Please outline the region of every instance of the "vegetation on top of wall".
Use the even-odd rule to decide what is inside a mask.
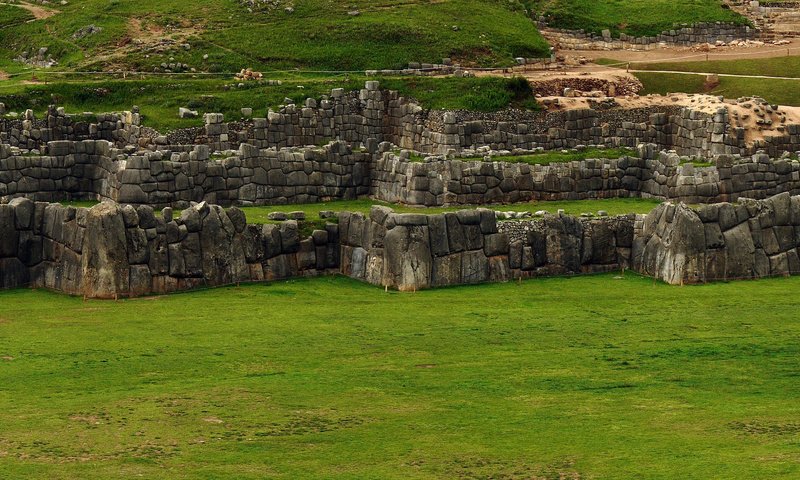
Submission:
[[[8,109],[20,112],[31,107],[39,115],[44,114],[48,105],[55,103],[71,113],[89,111],[98,113],[129,110],[134,104],[140,107],[143,118],[143,124],[164,131],[177,128],[202,125],[202,118],[178,119],[178,107],[186,107],[204,113],[224,113],[227,120],[241,119],[241,107],[253,108],[255,117],[265,117],[268,108],[278,108],[287,97],[299,105],[308,97],[316,98],[330,94],[332,88],[343,88],[347,91],[363,88],[366,77],[354,76],[337,79],[322,79],[311,77],[286,79],[280,86],[250,81],[240,88],[231,80],[173,79],[158,78],[54,83],[30,85],[17,84],[0,88],[0,102],[5,103]],[[482,111],[496,111],[511,107],[533,109],[539,108],[527,81],[516,78],[509,79],[497,77],[458,78],[405,77],[384,79],[369,77],[379,80],[382,88],[397,90],[403,95],[418,100],[425,109],[460,109]]]
[[[635,151],[629,148],[597,148],[593,147],[575,151],[566,150],[562,151],[547,151],[540,153],[525,155],[495,156],[491,160],[512,163],[527,163],[533,165],[549,165],[553,163],[562,163],[592,159],[614,159],[626,156],[635,155]]]

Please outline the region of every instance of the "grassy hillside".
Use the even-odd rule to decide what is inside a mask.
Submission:
[[[27,11],[18,7],[7,5],[0,5],[0,29],[4,29],[30,21],[34,19],[34,16]]]
[[[600,33],[604,29],[610,30],[614,36],[624,33],[636,36],[652,36],[669,29],[676,25],[718,21],[740,23],[747,23],[746,19],[738,14],[723,7],[721,0],[527,0],[526,4],[536,16],[543,15],[549,18],[549,24],[554,27],[570,29],[582,29],[588,32]]]
[[[800,477],[797,362],[800,352],[796,294],[800,278],[677,287],[627,274],[539,280],[398,294],[343,278],[322,278],[123,301],[90,301],[28,289],[0,292],[0,477],[11,479],[106,479],[110,478],[231,479],[296,478],[465,479],[676,479],[795,479]]]
[[[549,48],[517,0],[446,0],[434,2],[423,0],[355,0],[348,2],[329,0],[253,0],[257,5],[269,5],[248,10],[245,0],[197,0],[190,2],[175,0],[84,0],[61,5],[53,1],[47,8],[48,18],[0,29],[0,69],[15,71],[22,68],[10,60],[24,51],[47,47],[63,68],[84,70],[118,68],[151,71],[162,64],[181,63],[200,71],[237,71],[245,66],[260,69],[287,68],[350,70],[405,67],[409,61],[439,62],[446,57],[477,65],[511,65],[515,56],[533,57],[545,55]],[[81,37],[75,33],[91,24],[101,31]],[[10,11],[16,7],[4,7],[1,13]]]

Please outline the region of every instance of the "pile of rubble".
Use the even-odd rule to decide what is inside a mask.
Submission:
[[[52,56],[47,54],[49,48],[45,47],[41,47],[35,53],[31,51],[25,51],[14,60],[18,62],[35,67],[48,68],[59,64]]]
[[[240,4],[252,13],[256,11],[274,11],[283,8],[286,13],[293,13],[294,9],[292,3],[281,0],[239,0]]]
[[[607,96],[612,97],[619,96],[634,95],[643,89],[642,83],[634,77],[618,77],[613,81],[599,78],[589,77],[583,78],[565,77],[545,80],[537,80],[531,81],[531,85],[536,95],[544,97],[555,96],[580,97],[600,97]]]
[[[259,80],[263,79],[263,73],[254,71],[250,68],[246,68],[248,69],[243,69],[234,77],[238,80],[245,81],[255,80]]]
[[[779,46],[787,45],[791,44],[791,41],[783,39],[776,40],[769,41],[751,40],[735,40],[730,42],[718,41],[711,43],[704,43],[693,46],[689,49],[693,51],[706,52],[722,48],[754,48],[772,45]]]

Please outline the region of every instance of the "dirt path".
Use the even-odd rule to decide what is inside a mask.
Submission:
[[[0,5],[13,6],[17,7],[22,8],[30,12],[35,18],[37,20],[45,19],[60,13],[58,10],[52,9],[37,5],[34,5],[26,2],[22,2],[14,4],[8,3],[0,2]]]
[[[683,62],[694,62],[710,60],[725,60],[771,58],[800,55],[800,41],[794,40],[789,44],[781,46],[771,45],[744,47],[720,47],[706,52],[684,47],[672,47],[643,51],[622,50],[612,51],[582,50],[559,50],[559,56],[570,57],[584,57],[590,60],[596,60],[602,58],[617,60],[622,63],[649,63],[672,62],[678,61]]]
[[[8,74],[5,72],[1,70],[0,71],[0,81],[4,80],[8,80],[10,78]]]

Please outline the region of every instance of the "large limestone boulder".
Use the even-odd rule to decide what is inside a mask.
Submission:
[[[103,202],[89,209],[86,219],[86,228],[81,265],[84,289],[84,294],[89,297],[100,298],[115,298],[121,295],[127,295],[129,291],[129,278],[130,272],[126,244],[126,233],[124,220],[121,208],[117,204]]]
[[[387,232],[384,241],[384,285],[397,288],[402,291],[413,291],[419,289],[431,287],[432,254],[429,239],[428,225],[404,225],[396,226]]]

